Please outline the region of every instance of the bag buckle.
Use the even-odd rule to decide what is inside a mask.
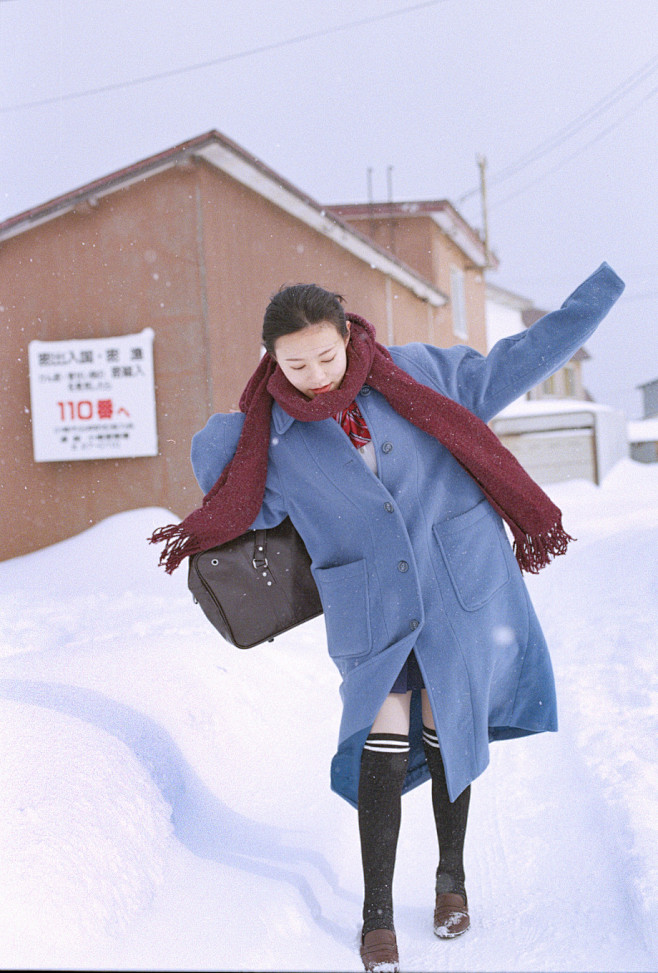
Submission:
[[[266,531],[262,530],[256,532],[254,538],[254,547],[252,561],[252,565],[255,570],[265,571],[268,567],[268,560],[266,550],[267,538]]]

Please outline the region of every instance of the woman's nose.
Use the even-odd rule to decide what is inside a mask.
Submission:
[[[312,388],[319,388],[327,384],[326,374],[323,364],[317,363],[312,366],[310,372],[310,384]]]

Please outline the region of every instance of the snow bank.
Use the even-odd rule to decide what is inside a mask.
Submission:
[[[244,653],[222,642],[190,599],[183,570],[169,578],[157,566],[157,552],[144,539],[173,515],[154,508],[121,514],[61,544],[0,565],[0,716],[2,723],[0,843],[5,881],[0,914],[0,965],[10,968],[273,970],[359,970],[360,864],[355,812],[329,791],[328,772],[339,723],[338,675],[327,657],[321,618],[269,644]],[[431,934],[432,888],[437,853],[428,786],[405,797],[394,893],[403,970],[651,970],[658,959],[657,767],[658,679],[655,655],[657,627],[658,469],[626,460],[599,487],[580,481],[549,488],[578,543],[528,584],[550,641],[558,685],[561,732],[493,745],[491,767],[474,785],[466,858],[472,930],[448,945]]]
[[[0,789],[4,798],[0,847],[5,898],[0,916],[0,939],[6,957],[21,958],[21,964],[48,968],[54,954],[75,957],[81,942],[120,935],[133,915],[151,901],[155,888],[162,882],[164,858],[171,829],[169,806],[132,752],[108,733],[50,709],[4,698],[0,703],[0,715],[4,728],[0,744]]]
[[[658,640],[658,470],[626,459],[617,465],[599,489],[581,483],[552,488],[552,495],[577,525],[578,540],[567,557],[555,561],[548,576],[530,579],[529,588],[544,625],[557,671],[563,724],[575,740],[588,777],[600,786],[609,816],[608,824],[616,834],[623,876],[654,952],[658,954],[658,671],[656,651]]]

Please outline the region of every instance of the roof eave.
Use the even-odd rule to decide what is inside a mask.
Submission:
[[[447,295],[402,262],[340,219],[336,214],[324,208],[238,145],[216,131],[212,131],[104,177],[22,213],[0,224],[0,242],[27,231],[72,210],[83,202],[103,197],[195,158],[201,158],[322,234],[370,265],[396,280],[432,306],[439,307],[448,303]]]

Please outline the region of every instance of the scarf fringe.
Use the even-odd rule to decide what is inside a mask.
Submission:
[[[164,566],[166,574],[171,574],[181,564],[184,559],[205,549],[186,529],[184,523],[170,525],[156,529],[149,539],[149,543],[166,543],[160,554],[159,566]]]
[[[560,522],[547,531],[532,535],[523,534],[514,532],[515,537],[513,547],[514,553],[521,570],[536,575],[543,568],[549,564],[553,558],[566,553],[568,543],[576,539],[565,532]]]

